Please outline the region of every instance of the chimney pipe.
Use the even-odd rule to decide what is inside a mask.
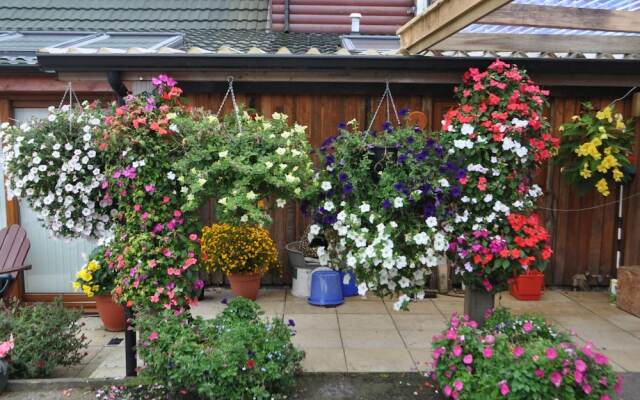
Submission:
[[[360,20],[363,16],[359,13],[352,13],[350,14],[351,22],[351,34],[360,34]]]

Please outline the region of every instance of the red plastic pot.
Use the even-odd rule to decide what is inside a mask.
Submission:
[[[260,288],[262,273],[242,274],[233,274],[229,273],[227,275],[232,291],[235,295],[247,298],[255,301],[257,298],[258,292]]]
[[[99,296],[95,296],[96,306],[99,315],[106,330],[112,332],[120,332],[125,330],[125,320],[124,307],[121,305],[114,302],[111,295],[101,295]]]
[[[544,286],[544,275],[541,271],[531,270],[516,277],[514,282],[509,289],[512,296],[519,300],[530,301],[540,300]]]

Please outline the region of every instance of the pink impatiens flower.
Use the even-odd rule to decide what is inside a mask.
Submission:
[[[483,350],[483,354],[484,358],[491,358],[493,355],[493,349],[490,347],[485,347]]]
[[[499,383],[499,389],[502,396],[506,396],[509,394],[510,390],[510,389],[506,380],[504,380]]]
[[[467,365],[469,365],[473,363],[473,356],[470,354],[468,354],[463,357],[463,363]]]
[[[563,377],[561,373],[557,371],[555,371],[551,373],[549,378],[552,384],[556,387],[560,387],[560,386],[562,383]]]
[[[149,339],[150,341],[154,341],[158,339],[158,333],[154,331],[155,332],[153,332],[149,335]]]
[[[583,360],[579,359],[578,358],[575,362],[575,366],[577,371],[581,372],[585,372],[587,369],[587,365]]]
[[[525,333],[528,333],[532,331],[533,329],[533,324],[529,321],[528,321],[523,324],[523,329]]]
[[[460,357],[463,351],[461,346],[460,346],[457,345],[453,347],[452,352],[455,357]]]
[[[512,351],[512,354],[517,358],[521,357],[524,353],[525,352],[524,348],[517,346],[519,347],[515,347]]]

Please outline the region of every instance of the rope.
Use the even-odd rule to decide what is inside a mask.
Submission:
[[[390,121],[390,104],[393,109],[398,125],[401,124],[400,120],[393,97],[391,93],[390,86],[387,80],[385,84],[385,89],[381,98],[377,106],[373,116],[367,130],[364,134],[368,135],[377,117],[379,111],[384,101],[386,101],[386,107],[387,121]]]
[[[224,96],[215,117],[219,117],[225,103],[230,94],[234,111],[239,132],[242,133],[242,127],[240,115],[233,87],[233,77],[229,76],[227,80],[229,84],[226,92]]]
[[[576,212],[587,211],[606,207],[617,204],[621,201],[616,200],[610,202],[604,203],[600,205],[582,208],[572,209],[564,209],[550,208],[542,207],[538,206],[537,209],[548,211],[559,212]],[[634,198],[640,196],[640,192],[622,198],[623,202],[629,199]]]

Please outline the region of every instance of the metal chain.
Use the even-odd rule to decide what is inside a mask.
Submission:
[[[386,81],[385,86],[385,90],[377,106],[367,130],[364,135],[368,135],[376,119],[382,105],[386,100],[387,121],[391,122],[390,121],[390,103],[392,107],[398,124],[400,126],[400,120],[393,97],[391,93],[390,86],[388,81]]]
[[[227,81],[229,82],[228,88],[224,96],[215,117],[219,117],[219,116],[228,97],[231,93],[231,98],[234,111],[239,132],[242,133],[242,127],[240,115],[238,106],[236,100],[235,94],[233,88],[233,77],[228,77]]]

